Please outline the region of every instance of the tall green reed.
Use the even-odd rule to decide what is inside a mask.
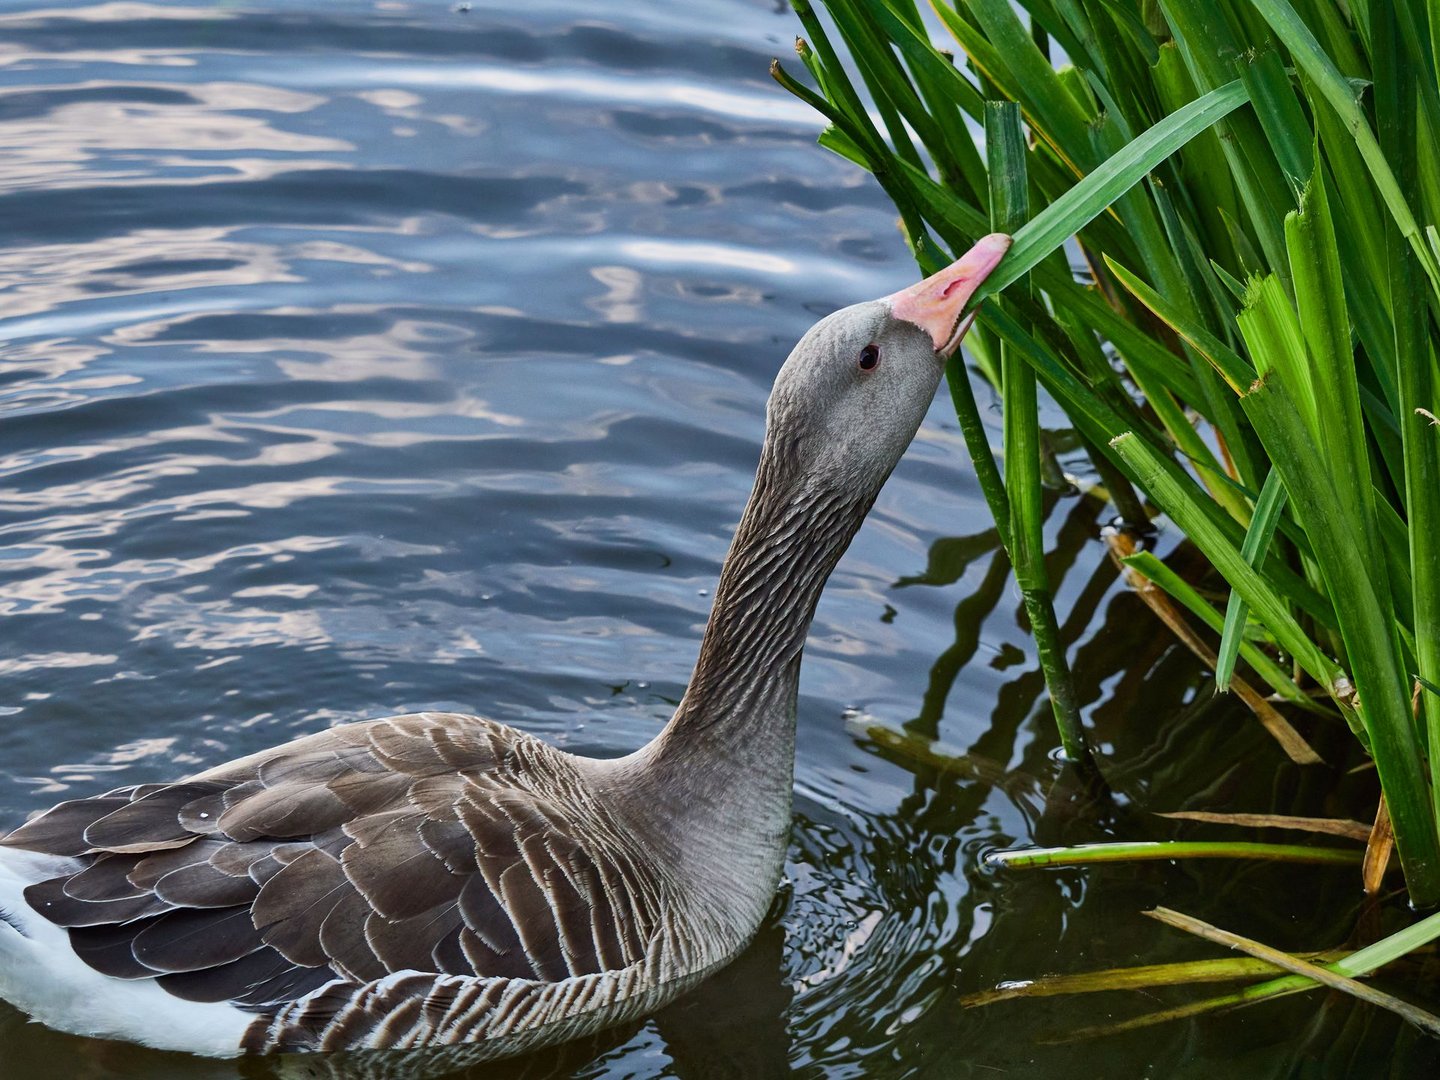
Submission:
[[[924,18],[913,0],[823,0],[828,22],[805,0],[793,0],[806,36],[796,46],[809,80],[774,67],[776,78],[828,120],[820,143],[871,171],[894,202],[917,263],[931,273],[993,226],[1014,229],[1016,244],[978,296],[972,353],[1004,398],[1004,470],[995,465],[964,370],[952,364],[949,386],[984,491],[1018,575],[1066,752],[1086,754],[1039,549],[1037,387],[1064,409],[1112,488],[1133,484],[1192,541],[1230,585],[1215,668],[1222,690],[1240,662],[1278,698],[1342,717],[1375,760],[1412,901],[1440,903],[1440,792],[1428,765],[1440,751],[1440,429],[1434,423],[1440,350],[1440,11],[1418,0],[938,0]],[[1129,565],[1171,591],[1187,587],[1139,557]],[[1088,270],[1076,278],[1063,247],[1073,236]]]

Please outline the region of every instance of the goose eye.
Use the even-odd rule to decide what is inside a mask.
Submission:
[[[859,358],[858,365],[861,370],[868,371],[875,369],[878,365],[880,358],[880,351],[878,345],[870,344],[862,350]]]

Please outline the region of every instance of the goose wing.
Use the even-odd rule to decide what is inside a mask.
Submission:
[[[364,985],[401,971],[552,982],[627,967],[642,958],[657,925],[656,903],[625,834],[588,795],[572,759],[536,739],[476,717],[426,713],[339,727],[177,783],[124,788],[93,798],[63,803],[0,840],[2,845],[79,858],[81,870],[31,885],[25,897],[35,910],[67,930],[75,953],[97,971],[119,979],[152,979],[177,997],[271,1011],[338,979]]]

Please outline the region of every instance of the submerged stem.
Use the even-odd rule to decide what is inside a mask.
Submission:
[[[1041,867],[1085,865],[1095,863],[1206,858],[1227,858],[1338,865],[1358,865],[1364,857],[1360,851],[1308,846],[1251,842],[1147,841],[1081,845],[1069,847],[1017,849],[988,853],[983,861],[989,866],[1022,869]]]

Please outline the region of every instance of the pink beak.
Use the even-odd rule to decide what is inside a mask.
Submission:
[[[960,316],[965,304],[998,264],[1011,245],[1011,236],[996,233],[985,236],[951,266],[912,286],[885,298],[895,317],[915,324],[930,335],[937,354],[945,358],[953,353],[973,321],[974,312],[960,324]]]

